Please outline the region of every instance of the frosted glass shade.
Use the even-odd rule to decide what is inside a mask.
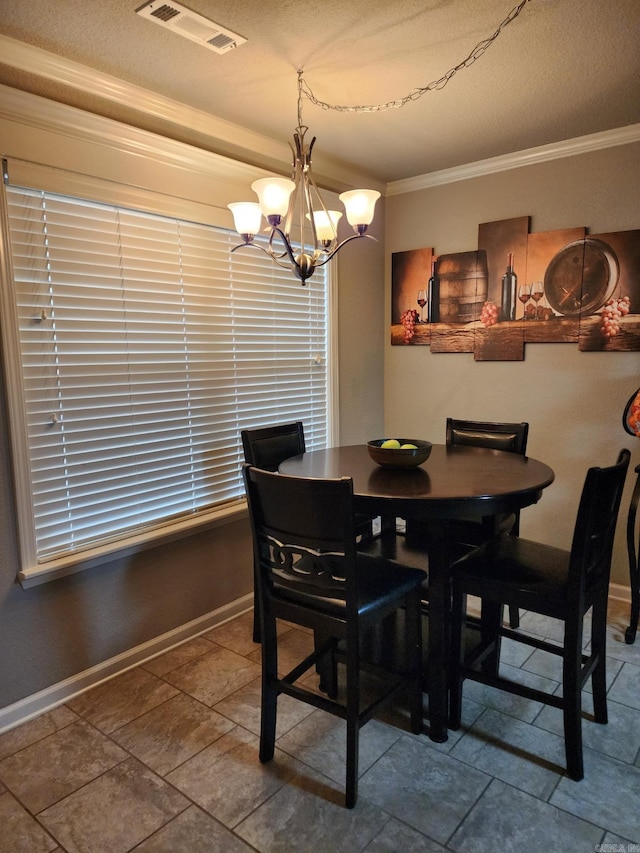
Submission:
[[[294,181],[284,178],[265,178],[253,182],[251,186],[258,196],[260,207],[264,216],[268,219],[273,216],[284,217],[287,213],[291,194],[295,187]]]
[[[338,222],[342,216],[342,212],[332,210],[326,211],[322,210],[313,212],[313,217],[317,238],[323,242],[332,242],[337,236]],[[307,218],[310,218],[310,214],[307,214]]]
[[[227,204],[228,208],[232,211],[235,227],[239,234],[245,234],[254,236],[259,232],[262,218],[262,212],[259,204],[254,202],[239,202]]]
[[[345,192],[339,195],[340,201],[344,204],[348,222],[355,227],[362,225],[369,225],[373,221],[376,201],[380,196],[380,192],[373,190],[366,190],[360,189]]]

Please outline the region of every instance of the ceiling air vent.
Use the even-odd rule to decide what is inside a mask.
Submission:
[[[152,0],[135,11],[141,16],[166,28],[219,54],[225,53],[246,42],[245,38],[176,3],[164,3]]]

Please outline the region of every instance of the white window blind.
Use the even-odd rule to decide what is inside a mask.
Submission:
[[[255,248],[230,252],[238,237],[224,229],[13,184],[6,187],[13,294],[22,380],[27,474],[32,510],[33,557],[38,564],[242,499],[240,429],[298,419],[304,422],[307,447],[326,447],[328,432],[328,282],[326,268],[319,269],[306,287]]]

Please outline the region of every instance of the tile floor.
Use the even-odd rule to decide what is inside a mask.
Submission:
[[[0,736],[0,850],[6,853],[58,851],[198,853],[256,851],[350,851],[428,851],[519,851],[561,849],[569,851],[640,851],[640,638],[630,647],[622,639],[629,608],[613,606],[610,613],[609,676],[609,725],[601,727],[589,720],[590,700],[585,695],[585,779],[577,784],[564,776],[560,711],[467,682],[465,689],[464,728],[440,745],[409,733],[401,710],[369,723],[361,732],[359,800],[353,811],[342,808],[344,738],[342,722],[287,697],[280,698],[276,758],[266,766],[258,762],[260,648],[251,642],[251,614],[244,615],[91,690],[60,707]],[[505,665],[522,680],[558,689],[558,670],[548,656],[505,643]],[[310,649],[311,635],[283,624],[281,639],[284,659]],[[524,613],[521,624],[553,639],[555,626]]]

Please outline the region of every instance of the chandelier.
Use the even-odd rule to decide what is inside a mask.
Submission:
[[[298,125],[293,136],[293,169],[291,179],[276,177],[257,180],[251,186],[258,196],[259,202],[236,202],[228,205],[233,214],[235,227],[244,241],[230,250],[253,246],[259,248],[281,267],[291,267],[303,286],[317,268],[327,263],[344,245],[360,237],[374,238],[365,232],[373,220],[375,205],[380,193],[374,190],[350,190],[339,195],[348,221],[355,233],[339,242],[337,228],[342,212],[326,209],[311,172],[311,157],[315,136],[307,146],[304,139],[308,128],[302,124],[302,94],[322,109],[344,112],[379,112],[411,103],[428,92],[442,89],[458,71],[469,67],[483,55],[506,27],[518,17],[530,0],[520,0],[491,36],[479,42],[469,55],[438,79],[423,87],[416,88],[404,97],[381,104],[354,106],[341,106],[320,101],[303,81],[303,72],[298,70]],[[269,238],[266,245],[253,241],[260,231],[263,215],[268,223]]]
[[[304,286],[317,267],[325,264],[348,242],[363,236],[373,239],[366,231],[373,220],[375,204],[380,195],[379,191],[362,189],[344,192],[338,196],[344,206],[347,219],[355,233],[338,242],[337,227],[343,212],[326,208],[311,172],[311,158],[315,136],[307,146],[304,136],[309,129],[302,124],[302,72],[298,71],[298,123],[291,146],[293,157],[292,179],[279,177],[265,178],[253,182],[251,187],[258,196],[259,202],[235,202],[228,205],[233,214],[235,227],[244,242],[234,247],[231,251],[248,246],[258,247],[282,267],[290,266]],[[267,246],[253,241],[261,229],[262,215],[267,220],[270,232]],[[295,244],[290,235],[295,227]]]

